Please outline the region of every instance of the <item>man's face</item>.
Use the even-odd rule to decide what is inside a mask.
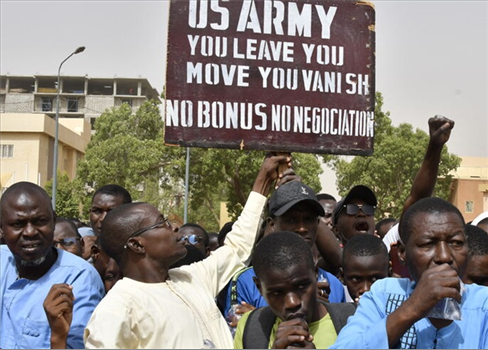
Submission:
[[[283,214],[272,219],[270,223],[272,231],[287,231],[294,232],[301,236],[311,246],[315,243],[318,225],[320,219],[314,208],[311,204],[304,202],[299,202]]]
[[[459,276],[463,276],[466,268],[468,251],[465,234],[464,225],[461,218],[455,213],[443,212],[445,213],[418,213],[412,219],[412,226],[410,236],[404,247],[399,246],[400,255],[406,262],[411,276],[414,281],[418,282],[424,271],[435,266],[443,264],[447,264],[457,272]]]
[[[124,204],[122,196],[116,196],[108,194],[100,193],[93,198],[92,205],[90,209],[90,220],[91,226],[97,236],[99,236],[101,232],[101,226],[105,217],[108,212],[117,207]]]
[[[329,228],[332,228],[332,217],[333,211],[337,203],[336,201],[329,199],[327,200],[321,200],[319,201],[323,208],[324,208],[325,214],[321,219],[325,224],[329,226]]]
[[[114,259],[110,258],[109,259],[104,275],[102,279],[104,283],[105,291],[108,292],[115,284],[115,283],[123,277],[120,268]]]
[[[317,277],[313,268],[309,266],[306,262],[301,262],[284,269],[270,269],[265,272],[261,279],[255,278],[255,282],[257,287],[267,302],[274,314],[278,316],[281,320],[289,320],[295,318],[304,318],[309,323],[319,320],[319,315],[317,297]]]
[[[375,220],[373,215],[366,215],[361,208],[356,214],[348,214],[346,208],[343,208],[338,217],[337,225],[334,226],[333,230],[336,234],[341,240],[344,246],[353,236],[360,234],[374,234],[375,228]],[[367,205],[366,202],[361,199],[353,199],[347,204],[353,204],[361,206],[363,205]]]
[[[187,250],[185,247],[185,242],[180,232],[175,232],[169,222],[167,222],[155,228],[146,231],[139,235],[140,244],[144,247],[147,256],[150,260],[162,262],[167,268],[182,258],[187,254]],[[164,220],[163,215],[153,206],[149,204],[138,206],[136,210],[141,212],[141,214],[144,218],[141,222],[140,229],[154,225]]]
[[[1,214],[1,226],[6,244],[14,256],[17,262],[24,266],[37,266],[41,264],[45,261],[46,257],[52,249],[55,220],[54,214],[51,208],[51,204],[46,197],[36,191],[23,192],[19,195],[12,194],[5,201]]]
[[[196,235],[201,239],[194,246],[199,249],[204,256],[208,256],[209,252],[209,248],[205,246],[204,241],[204,236],[203,232],[199,229],[195,227],[188,226],[184,226],[186,227],[180,228],[178,232],[183,236],[187,237],[192,235]],[[187,242],[186,240],[186,244],[191,244]]]
[[[478,256],[473,256],[469,257],[466,270],[462,279],[464,283],[469,284],[475,283],[479,285],[488,286],[488,255],[480,255]]]
[[[351,254],[348,254],[345,260],[344,266],[342,267],[341,272],[344,284],[347,286],[351,298],[355,301],[361,297],[366,292],[370,290],[372,284],[377,280],[390,276],[390,269],[388,259],[381,255],[367,256],[355,256]]]
[[[81,257],[82,253],[81,239],[78,237],[77,232],[73,231],[73,226],[66,222],[62,221],[55,224],[54,237],[54,243],[57,248],[64,250]]]

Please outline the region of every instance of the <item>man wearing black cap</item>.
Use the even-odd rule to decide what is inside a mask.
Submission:
[[[268,205],[269,216],[267,220],[269,231],[288,231],[296,233],[304,239],[311,248],[315,243],[320,216],[324,215],[324,210],[322,206],[318,201],[314,191],[308,186],[298,181],[291,181],[279,187],[272,195],[269,200]],[[243,301],[253,307],[258,307],[267,306],[266,300],[262,297],[254,283],[255,272],[250,267],[247,271],[241,272],[233,285],[231,283],[228,288],[227,299],[225,310],[226,315],[231,308],[231,305],[236,303],[240,305]],[[344,290],[342,285],[336,277],[322,269],[318,269],[318,282],[328,281],[330,288],[330,293],[327,298],[331,302],[341,302],[345,301]],[[319,284],[319,296],[326,296],[322,289],[323,284]]]
[[[371,189],[362,185],[358,185],[353,187],[345,197],[338,202],[333,214],[333,231],[344,246],[353,236],[360,234],[374,234],[375,224],[374,214],[377,204],[377,200],[375,195]]]

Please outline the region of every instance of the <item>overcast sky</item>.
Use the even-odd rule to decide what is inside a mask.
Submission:
[[[394,126],[406,121],[427,132],[427,118],[439,113],[455,120],[456,125],[448,145],[449,151],[460,156],[488,157],[488,1],[373,1],[376,11],[376,89],[384,94],[384,111],[390,111]],[[37,74],[56,75],[60,62],[79,46],[86,46],[86,51],[73,57],[63,65],[62,75],[88,75],[92,77],[145,77],[160,93],[164,84],[168,1],[1,1],[0,56],[1,74],[20,75],[32,75]]]

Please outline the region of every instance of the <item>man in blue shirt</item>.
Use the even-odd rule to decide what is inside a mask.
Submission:
[[[415,203],[404,212],[400,221],[399,230],[401,240],[399,244],[399,257],[407,266],[413,281],[406,279],[385,278],[374,283],[370,291],[362,295],[357,310],[340,333],[336,342],[331,348],[464,348],[471,349],[488,347],[488,288],[476,285],[463,285],[460,279],[466,269],[468,258],[468,251],[463,217],[457,208],[448,202],[438,198],[424,198]]]
[[[324,210],[322,206],[318,201],[314,191],[308,186],[298,181],[291,181],[279,187],[270,197],[268,206],[269,210],[268,225],[270,231],[288,231],[293,232],[302,237],[311,248],[314,246],[317,236],[318,227],[320,220],[320,216],[324,215]],[[250,268],[238,274],[236,279],[229,284],[227,292],[227,296],[225,310],[225,315],[227,315],[233,303],[241,304],[242,300],[253,307],[258,307],[267,306],[266,300],[262,297],[253,280],[255,274],[253,269]],[[327,299],[331,302],[345,302],[344,289],[340,281],[333,275],[319,268],[317,279],[319,283],[317,292],[319,297],[324,297],[323,283],[327,281],[330,288],[330,292]],[[247,311],[244,307],[240,312]]]
[[[50,324],[42,305],[53,285],[64,285],[71,289],[74,299],[72,303],[72,320],[66,343],[67,348],[84,348],[83,339],[83,331],[94,309],[104,295],[103,285],[97,272],[90,264],[75,255],[53,247],[53,239],[56,216],[52,208],[49,196],[41,187],[29,182],[19,182],[7,189],[0,200],[0,234],[4,237],[6,244],[1,246],[1,262],[0,269],[1,277],[0,292],[1,318],[0,322],[1,336],[1,348],[50,348],[52,344]],[[66,293],[49,295],[54,299],[60,298],[64,300]],[[47,305],[46,313],[51,311],[51,306]]]

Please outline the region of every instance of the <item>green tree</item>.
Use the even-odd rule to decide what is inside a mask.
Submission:
[[[80,218],[80,209],[81,194],[75,183],[69,179],[67,173],[58,171],[57,178],[56,203],[56,214],[61,217],[71,217]],[[46,192],[52,197],[52,180],[46,181],[45,188]]]
[[[376,94],[375,118],[376,122],[374,152],[373,156],[358,156],[349,161],[342,158],[338,158],[332,162],[337,176],[337,183],[340,195],[344,196],[354,185],[361,184],[368,186],[375,192],[378,200],[378,207],[375,218],[379,219],[389,216],[399,218],[405,201],[410,192],[412,183],[424,157],[429,137],[427,133],[419,129],[414,131],[412,125],[405,123],[401,124],[397,127],[392,126],[389,112],[382,112],[383,100],[381,93]],[[460,164],[461,159],[455,155],[449,154],[446,145],[442,152],[438,176],[442,180],[438,180],[434,195],[448,200],[450,192],[450,185],[452,177],[449,172],[457,168]]]

